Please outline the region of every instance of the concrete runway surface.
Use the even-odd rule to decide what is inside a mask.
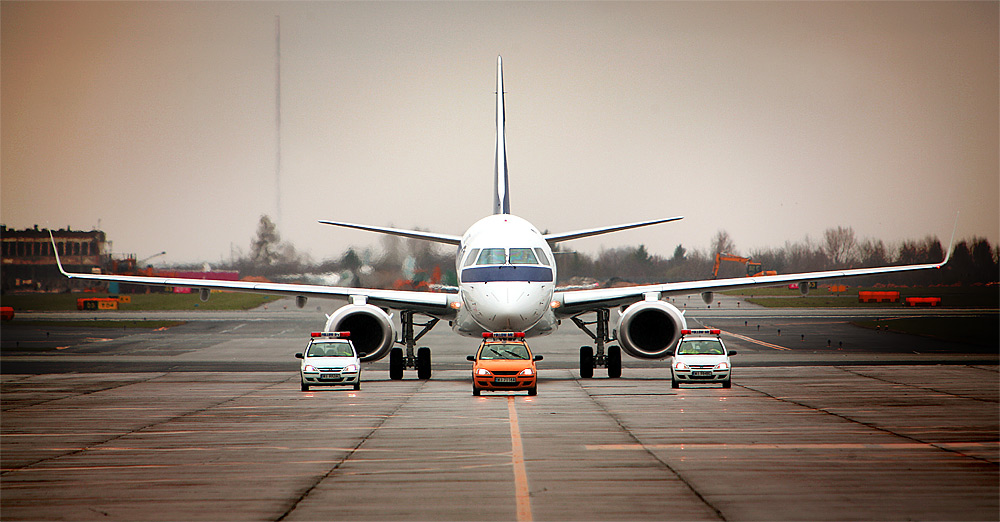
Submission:
[[[733,389],[697,385],[671,390],[665,362],[625,359],[622,379],[579,379],[578,348],[588,339],[566,322],[557,334],[531,342],[541,361],[538,397],[494,392],[472,397],[467,355],[478,343],[439,326],[419,344],[433,347],[435,371],[430,381],[418,381],[410,370],[403,381],[388,381],[385,361],[364,366],[362,391],[338,388],[299,392],[295,351],[301,351],[309,331],[323,324],[317,309],[214,313],[160,313],[155,316],[182,316],[192,322],[164,331],[7,327],[3,328],[0,508],[4,520],[1000,520],[1000,468],[997,347],[975,347],[860,329],[846,321],[867,311],[749,310],[691,310],[691,319],[725,329],[724,340],[735,350]],[[926,314],[996,314],[992,312],[922,311]]]

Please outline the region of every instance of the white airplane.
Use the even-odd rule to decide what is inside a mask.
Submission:
[[[798,283],[804,294],[812,281],[938,268],[947,263],[952,248],[941,263],[680,282],[607,289],[556,290],[556,265],[551,246],[559,242],[683,219],[676,217],[556,234],[544,234],[526,220],[511,214],[506,156],[502,61],[497,57],[495,186],[493,214],[476,222],[462,236],[326,221],[320,223],[443,243],[457,247],[458,293],[404,291],[308,285],[73,273],[66,272],[55,254],[61,273],[70,278],[152,285],[199,288],[203,302],[213,289],[293,296],[301,309],[309,297],[346,299],[348,303],[327,316],[325,331],[349,331],[362,361],[377,361],[389,355],[391,379],[402,379],[405,368],[415,368],[420,379],[428,379],[431,373],[430,348],[422,347],[414,352],[415,343],[441,320],[447,320],[457,334],[478,338],[485,332],[524,332],[529,337],[550,334],[567,317],[594,340],[595,347],[581,347],[580,360],[581,377],[592,378],[595,367],[605,367],[612,378],[621,376],[621,351],[640,359],[662,359],[687,325],[684,313],[664,299],[670,295],[700,293],[706,303],[711,303],[715,291]],[[401,337],[397,337],[390,310],[400,311]],[[618,309],[617,328],[610,329],[610,309]],[[416,314],[428,318],[423,322],[414,321]],[[588,314],[596,314],[596,320],[584,320]]]

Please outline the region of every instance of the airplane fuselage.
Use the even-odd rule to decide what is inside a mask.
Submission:
[[[524,332],[532,336],[549,334],[555,329],[557,322],[551,306],[556,280],[556,267],[551,249],[539,231],[526,220],[510,214],[496,214],[485,217],[471,226],[463,236],[456,258],[456,267],[461,304],[452,325],[455,332],[469,336],[479,336],[484,332]]]

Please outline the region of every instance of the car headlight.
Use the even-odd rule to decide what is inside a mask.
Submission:
[[[714,367],[715,370],[728,370],[729,368],[729,363],[725,362],[721,362]]]
[[[535,372],[530,368],[526,368],[519,373],[519,375],[527,376],[531,376]]]
[[[345,367],[344,366],[343,372],[346,373],[355,373],[359,370],[359,366],[356,364],[350,364]]]
[[[480,368],[476,369],[476,375],[483,376],[488,376],[492,375],[491,372],[484,368]]]
[[[674,366],[673,366],[675,370],[687,370],[689,369],[687,365],[682,362],[678,361],[676,363],[675,361]]]
[[[303,371],[308,372],[314,372],[318,371],[314,366],[310,365],[306,365],[303,369]]]

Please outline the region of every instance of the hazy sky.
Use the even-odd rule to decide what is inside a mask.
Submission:
[[[1000,240],[998,2],[558,3],[129,3],[2,2],[1,10],[2,222],[9,227],[104,228],[116,251],[144,257],[165,250],[164,262],[229,259],[232,246],[247,250],[261,213],[280,218],[280,234],[316,259],[338,256],[349,246],[379,245],[380,236],[319,225],[318,218],[459,234],[492,209],[495,67],[497,54],[504,58],[512,212],[554,232],[684,214],[681,222],[565,244],[583,252],[643,243],[654,253],[669,257],[677,244],[706,250],[717,230],[726,229],[741,252],[821,236],[826,227],[851,226],[859,236],[895,241],[935,235],[947,242],[957,209],[961,211],[958,234]],[[275,15],[281,15],[281,175],[276,182]]]

